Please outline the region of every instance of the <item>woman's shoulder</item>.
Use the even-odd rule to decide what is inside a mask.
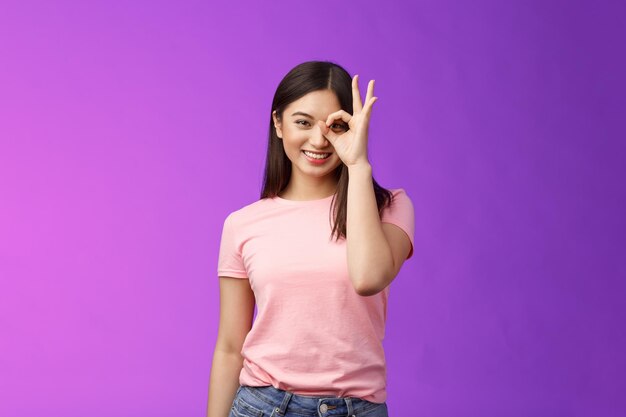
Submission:
[[[415,207],[412,199],[404,188],[390,188],[388,189],[392,194],[392,199],[383,208],[381,214],[383,219],[387,219],[391,217],[401,216],[405,217],[413,214]]]
[[[246,203],[238,208],[231,211],[227,214],[226,219],[232,222],[237,222],[244,221],[250,219],[257,218],[260,212],[266,211],[268,204],[268,199],[259,199],[254,201]]]
[[[401,188],[389,188],[389,192],[390,190],[394,195],[399,194],[407,194],[406,190],[404,188],[400,187]]]
[[[412,202],[411,198],[408,194],[405,188],[391,188],[387,189],[392,193],[392,204],[396,201],[402,201],[410,203]]]

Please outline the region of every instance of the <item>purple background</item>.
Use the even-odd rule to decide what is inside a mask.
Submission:
[[[370,126],[370,152],[376,180],[387,188],[403,187],[414,201],[416,213],[416,251],[392,285],[385,343],[388,362],[388,403],[391,416],[626,416],[626,320],[625,295],[626,198],[624,150],[626,8],[619,2],[530,1],[326,2],[92,1],[3,1],[0,10],[0,417],[49,416],[205,416],[211,359],[218,328],[219,292],[216,264],[222,222],[228,213],[259,198],[272,95],[280,79],[296,64],[311,59],[331,59],[360,77],[363,96],[368,79],[376,79],[376,102]]]

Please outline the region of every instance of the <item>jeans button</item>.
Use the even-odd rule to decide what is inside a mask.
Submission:
[[[328,408],[327,404],[322,404],[320,407],[320,412],[325,413],[328,409]]]

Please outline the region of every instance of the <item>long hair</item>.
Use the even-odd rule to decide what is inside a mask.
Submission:
[[[291,103],[311,92],[321,90],[330,90],[335,93],[343,110],[352,114],[352,78],[346,70],[337,64],[329,61],[309,61],[298,65],[289,71],[279,84],[276,90],[271,106],[267,152],[261,199],[276,197],[287,185],[291,176],[292,165],[284,149],[283,142],[278,138],[271,114],[275,111],[278,119],[282,120],[284,109]],[[329,217],[334,213],[334,222],[331,235],[336,235],[336,239],[346,238],[347,193],[348,189],[348,167],[342,162],[333,173],[337,183],[337,188],[332,200],[332,205]],[[393,197],[391,191],[381,187],[373,178],[373,184],[379,215],[385,207],[391,204]]]

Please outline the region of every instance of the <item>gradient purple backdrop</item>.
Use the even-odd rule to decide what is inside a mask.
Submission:
[[[392,417],[626,416],[626,320],[625,296],[626,198],[624,153],[626,8],[619,2],[516,1],[318,2],[298,5],[290,1],[233,3],[201,1],[10,1],[0,6],[0,417],[205,416],[212,353],[218,329],[219,291],[216,264],[222,222],[228,213],[259,198],[271,100],[278,82],[295,64],[312,59],[333,60],[360,77],[363,96],[368,79],[376,79],[376,96],[370,130],[370,152],[376,180],[386,188],[405,187],[416,209],[415,253],[392,284],[385,342],[388,365],[388,406]]]

